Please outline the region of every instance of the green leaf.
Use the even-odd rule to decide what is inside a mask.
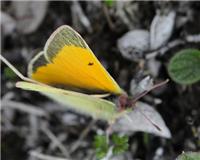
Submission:
[[[184,49],[175,54],[175,56],[171,59],[169,64],[168,67],[168,71],[171,78],[176,82],[182,84],[192,84],[200,80],[200,51],[196,49]]]
[[[188,153],[183,153],[179,156],[178,156],[177,160],[200,160],[200,152],[186,152]]]
[[[112,7],[114,3],[114,0],[104,0],[104,2],[108,7]]]
[[[106,136],[104,135],[96,135],[95,137],[94,144],[96,151],[96,156],[99,160],[100,159],[106,156],[107,153],[109,149],[109,145],[108,145]]]
[[[112,141],[114,144],[113,150],[113,154],[120,154],[124,152],[128,149],[129,145],[128,144],[128,137],[126,136],[119,136],[115,134],[113,134],[112,137]]]
[[[143,141],[146,147],[147,145],[148,147],[149,142],[150,138],[149,140],[149,134],[147,133],[143,133]]]
[[[15,79],[17,77],[15,73],[8,67],[7,66],[4,70],[5,77],[9,79]]]
[[[109,148],[111,148],[112,146],[113,155],[120,154],[124,152],[128,149],[129,145],[128,144],[128,136],[118,136],[117,134],[113,134],[111,137],[110,143],[107,142],[107,137],[104,135],[99,135],[95,136],[94,147],[95,145],[96,153],[96,157],[99,159],[104,158],[107,154],[109,150]]]

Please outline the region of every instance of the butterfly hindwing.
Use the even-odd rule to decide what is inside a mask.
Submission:
[[[30,62],[29,61],[28,68],[28,75],[30,78],[35,71],[36,73],[36,71],[39,67],[47,65],[48,63],[44,56],[44,52],[43,51],[39,52],[39,53],[35,55],[35,58],[34,56]]]
[[[27,82],[21,81],[23,82],[17,82],[16,87],[21,88],[27,90],[36,91],[41,93],[58,102],[69,108],[77,111],[94,117],[94,118],[101,119],[109,121],[113,119],[118,116],[117,108],[116,108],[115,104],[109,101],[102,99],[93,97],[88,95],[75,92],[56,88],[44,85]]]

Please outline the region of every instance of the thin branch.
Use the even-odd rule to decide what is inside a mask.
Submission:
[[[29,154],[34,157],[41,160],[69,160],[69,159],[57,157],[43,154],[41,153],[39,153],[35,151],[30,151]]]
[[[46,111],[40,108],[29,104],[24,104],[26,103],[19,102],[8,100],[2,100],[1,107],[4,108],[8,107],[22,111],[27,113],[30,114],[37,116],[47,116],[46,112],[44,112]]]
[[[63,154],[64,155],[67,157],[70,157],[69,153],[65,147],[58,139],[44,124],[43,126],[42,124],[41,129],[43,132],[44,133],[47,135],[52,142],[53,143],[58,147]]]
[[[113,148],[115,147],[111,146],[108,151],[104,158],[101,160],[110,160],[113,155]]]
[[[196,43],[200,42],[200,34],[196,35],[188,35],[186,38],[187,43],[188,42],[192,42]]]
[[[104,5],[101,7],[103,7],[103,11],[109,26],[111,30],[115,30],[115,25],[113,23],[109,14],[108,8]]]
[[[198,35],[190,35],[186,36],[183,40],[181,39],[177,39],[173,41],[170,42],[163,47],[157,50],[146,54],[146,59],[150,59],[156,57],[158,55],[163,55],[169,50],[177,46],[184,44],[188,42],[189,43],[199,43],[200,41],[200,34],[196,34]]]
[[[83,10],[80,5],[79,2],[75,1],[73,1],[72,7],[71,11],[72,9],[72,13],[73,11],[75,16],[76,15],[79,19],[80,21],[90,34],[92,31],[92,29],[91,24],[88,18],[83,11]]]
[[[72,153],[79,147],[81,142],[86,136],[92,127],[96,122],[96,120],[92,120],[89,124],[84,130],[79,137],[79,139],[73,144],[71,148],[70,153]]]
[[[39,134],[38,133],[38,129],[39,119],[34,115],[30,115],[29,118],[29,125],[30,123],[29,128],[30,132],[26,137],[26,145],[29,147],[34,147],[36,146],[36,142],[38,138]]]

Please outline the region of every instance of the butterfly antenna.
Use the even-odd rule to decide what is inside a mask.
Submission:
[[[164,85],[169,82],[169,79],[166,79],[166,80],[160,83],[156,84],[149,89],[143,92],[137,96],[135,97],[134,98],[131,102],[131,103],[134,108],[134,104],[141,98],[151,91]],[[138,108],[138,110],[145,118],[146,119],[159,131],[161,131],[161,128],[156,124],[147,116]]]
[[[25,81],[36,83],[38,83],[38,82],[26,77],[21,73],[8,61],[0,54],[0,60],[2,60],[15,74],[20,78]]]
[[[158,131],[162,131],[160,127],[156,124],[147,116],[138,108],[137,108],[140,113],[144,116],[146,120],[150,122]]]
[[[141,98],[147,94],[151,91],[164,85],[169,82],[169,79],[167,79],[164,81],[154,85],[149,89],[143,92],[135,97],[134,98],[132,101],[132,104],[134,104]]]

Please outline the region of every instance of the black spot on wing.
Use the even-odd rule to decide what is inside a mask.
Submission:
[[[89,66],[95,65],[94,64],[93,62],[89,62],[88,65]]]

